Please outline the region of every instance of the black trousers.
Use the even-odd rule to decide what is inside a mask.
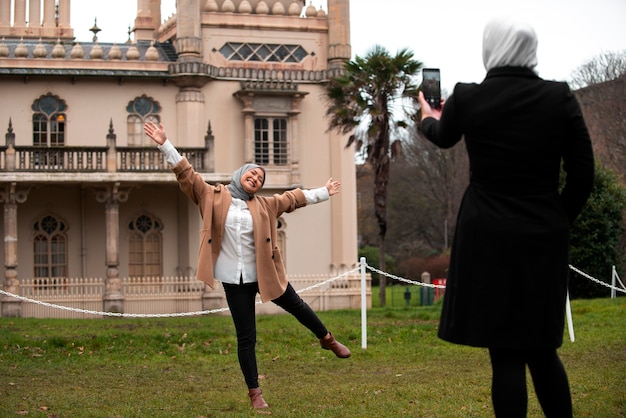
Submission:
[[[249,389],[258,388],[258,370],[255,351],[256,341],[255,297],[258,292],[258,283],[254,283],[234,285],[223,283],[228,305],[234,322],[237,338],[237,346],[238,358],[245,381]],[[328,332],[325,326],[308,304],[303,301],[289,283],[287,288],[283,295],[271,301],[287,312],[293,315],[298,321],[315,334],[318,339],[324,337]]]
[[[527,413],[527,399],[526,366],[528,366],[538,400],[546,417],[551,418],[572,418],[572,406],[568,380],[565,370],[558,356],[556,349],[532,350],[502,349],[489,348],[493,373],[492,384],[492,400],[496,417],[515,418],[513,417],[525,418]]]

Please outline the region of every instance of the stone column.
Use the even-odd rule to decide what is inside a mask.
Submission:
[[[11,18],[10,20],[11,14],[11,0],[0,0],[0,35],[8,35],[8,29],[11,25],[10,24]]]
[[[289,120],[291,125],[291,138],[289,138],[290,150],[289,149],[291,164],[291,181],[295,184],[300,184],[301,180],[299,161],[300,147],[299,148],[300,139],[296,134],[300,132],[298,115],[302,112],[300,106],[304,95],[298,94],[294,94],[292,97],[290,116]]]
[[[41,6],[40,1],[30,0],[29,5],[29,14],[28,25],[30,28],[37,29],[41,26]]]
[[[150,0],[149,6],[153,23],[154,25],[155,30],[158,30],[161,24],[161,0]]]
[[[55,0],[44,0],[44,13],[43,24],[44,28],[56,28],[55,15],[56,11]],[[50,31],[45,32],[50,34]]]
[[[134,22],[135,26],[133,29],[135,37],[135,41],[145,40],[150,41],[155,38],[155,33],[160,23],[161,22],[155,21],[155,16],[152,15],[151,4],[151,0],[137,0],[137,15]]]
[[[177,30],[176,49],[179,55],[178,62],[195,61],[201,61],[202,42],[201,35],[201,8],[200,4],[204,2],[200,0],[177,0]]]
[[[70,28],[70,13],[71,9],[70,0],[59,0],[59,28]]]
[[[170,65],[169,70],[173,77],[172,81],[179,89],[176,99],[178,120],[177,121],[176,140],[178,145],[196,147],[200,146],[203,136],[203,128],[205,116],[205,98],[201,89],[210,80],[208,76],[208,66],[202,63],[201,8],[202,0],[177,0],[177,8],[176,12],[177,28],[176,49],[178,53],[178,58],[176,63]]]
[[[180,89],[176,97],[176,107],[178,117],[176,135],[176,144],[182,147],[198,147],[202,145],[203,134],[204,106],[205,102],[204,95],[198,86],[188,86]],[[174,81],[176,83],[183,81],[179,79]]]
[[[26,201],[28,194],[28,190],[24,191],[17,191],[17,183],[11,183],[0,191],[0,202],[4,202],[4,262],[5,270],[4,291],[14,294],[19,294],[19,282],[17,269],[18,263],[18,250],[17,205]],[[21,310],[22,304],[20,300],[3,294],[0,298],[2,315],[4,317],[21,317],[22,312]]]
[[[356,178],[354,170],[354,147],[345,148],[347,137],[332,131],[328,135],[330,154],[330,162],[331,176],[341,181],[341,192],[331,199],[331,221],[332,263],[337,273],[341,273],[354,267],[358,260],[357,247],[356,243],[358,232],[357,226],[356,189]]]
[[[14,21],[13,26],[16,28],[24,28],[26,25],[26,0],[15,0],[14,5]],[[25,32],[21,31],[20,30],[19,35],[21,35]]]
[[[345,62],[351,59],[350,30],[350,14],[349,10],[350,0],[328,0],[329,47],[328,56],[328,69],[342,69]]]
[[[124,312],[124,299],[121,290],[121,280],[119,276],[119,203],[127,202],[129,190],[120,191],[120,184],[116,183],[97,193],[96,197],[98,202],[105,203],[105,218],[106,236],[105,263],[107,268],[106,275],[105,292],[103,298],[103,310],[106,312]]]
[[[254,147],[254,118],[255,110],[253,104],[254,94],[249,92],[239,92],[234,95],[243,103],[242,113],[244,116],[244,162],[249,163],[255,162]]]

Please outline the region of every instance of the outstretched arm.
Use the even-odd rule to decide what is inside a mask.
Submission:
[[[338,181],[332,179],[332,177],[326,182],[325,186],[313,189],[308,189],[302,190],[305,196],[307,204],[314,204],[322,202],[328,200],[332,196],[338,193],[340,188],[341,183]]]

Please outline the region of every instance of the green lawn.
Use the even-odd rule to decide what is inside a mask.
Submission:
[[[258,316],[258,357],[264,395],[271,407],[269,411],[257,412],[251,409],[237,360],[234,332],[230,316],[218,316],[136,319],[114,318],[81,320],[0,318],[0,417],[27,415],[31,417],[242,417],[268,414],[281,417],[493,417],[490,396],[490,368],[487,351],[444,343],[436,337],[440,305],[429,306],[373,308],[368,313],[368,349],[361,349],[361,314],[359,310],[323,312],[318,313],[332,332],[352,349],[352,358],[343,360],[320,348],[316,339],[290,315]],[[569,374],[576,417],[626,417],[626,298],[578,300],[571,303],[577,340],[572,344],[567,337],[560,354]],[[542,416],[531,386],[528,417]]]

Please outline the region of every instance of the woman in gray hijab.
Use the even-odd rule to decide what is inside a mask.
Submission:
[[[490,21],[484,29],[483,59],[487,74],[481,84],[458,83],[441,109],[431,109],[420,92],[421,118],[421,134],[439,147],[448,148],[464,139],[470,162],[470,182],[465,192],[458,214],[438,336],[452,343],[488,348],[492,367],[492,401],[497,417],[525,417],[527,412],[526,366],[530,371],[538,399],[546,417],[572,417],[572,409],[568,378],[556,350],[562,345],[569,269],[568,265],[570,228],[590,194],[594,178],[594,161],[590,139],[579,105],[566,83],[542,80],[536,72],[537,37],[531,26],[513,18],[503,18]],[[565,173],[564,187],[558,187],[561,163]]]
[[[199,207],[203,224],[196,277],[214,288],[216,279],[222,283],[237,335],[239,361],[252,407],[259,409],[269,407],[261,394],[255,350],[256,342],[255,298],[259,293],[263,302],[271,301],[292,315],[318,338],[322,349],[331,350],[338,358],[348,358],[351,354],[349,349],[335,339],[312,309],[300,297],[288,281],[280,251],[277,245],[277,220],[281,215],[305,206],[322,202],[339,193],[340,182],[330,178],[323,187],[305,190],[299,188],[268,196],[261,196],[257,194],[265,183],[265,169],[255,164],[246,164],[234,171],[229,185],[209,185],[195,172],[187,159],[182,157],[167,138],[164,127],[151,122],[144,125],[144,132],[157,143],[176,176],[182,191]]]

